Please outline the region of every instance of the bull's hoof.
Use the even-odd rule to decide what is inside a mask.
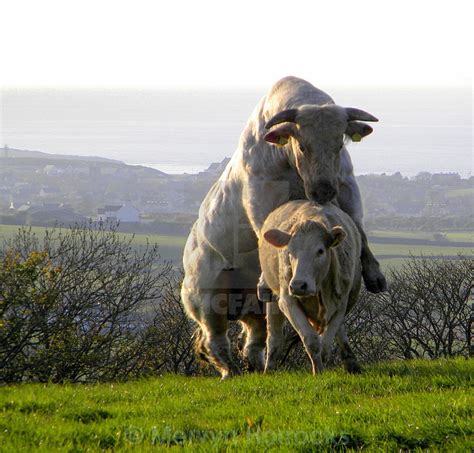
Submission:
[[[354,360],[353,360],[345,363],[345,368],[348,373],[353,374],[360,374],[362,373],[362,369],[358,362]]]
[[[232,365],[231,369],[221,369],[221,381],[223,381],[236,376],[241,375],[241,371],[234,365]]]
[[[363,279],[366,287],[369,292],[377,294],[378,293],[387,291],[388,289],[387,283],[385,277],[379,269],[377,271],[367,272],[363,271],[362,276],[363,274]]]

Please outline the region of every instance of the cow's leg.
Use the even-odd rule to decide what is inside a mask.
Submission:
[[[337,334],[337,340],[340,348],[341,358],[347,371],[354,374],[361,373],[361,368],[350,346],[346,330],[344,323],[342,323],[339,330]]]
[[[279,308],[277,303],[273,302],[267,304],[267,354],[265,368],[265,372],[266,372],[276,369],[285,351],[285,346],[284,323],[285,317]]]
[[[311,362],[313,374],[316,374],[323,371],[323,363],[321,357],[321,341],[320,337],[308,320],[305,314],[301,308],[297,300],[287,294],[281,293],[278,304],[281,310],[295,329],[300,337]]]
[[[266,333],[266,326],[265,317],[262,315],[247,315],[242,318],[241,322],[245,330],[245,342],[242,353],[248,365],[249,371],[258,371],[260,372],[264,370],[264,357]]]
[[[363,227],[363,210],[360,192],[354,176],[352,172],[345,168],[340,181],[339,193],[337,199],[340,208],[348,214],[352,218],[356,225],[361,236],[362,244],[361,256],[362,272],[363,277],[366,287],[370,292],[377,293],[387,290],[387,284],[384,276],[380,269],[379,263],[373,254],[369,247],[368,240]],[[347,158],[341,159],[341,166],[348,167]]]
[[[324,364],[327,363],[331,355],[334,339],[340,328],[343,322],[345,314],[345,307],[344,310],[339,311],[331,317],[329,322],[323,335],[322,346],[322,359]],[[327,304],[332,303],[331,301]]]

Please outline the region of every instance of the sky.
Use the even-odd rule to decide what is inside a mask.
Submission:
[[[305,78],[321,86],[376,86],[399,85],[424,86],[470,86],[472,81],[472,19],[470,1],[400,0],[390,2],[366,0],[285,1],[249,0],[216,1],[142,0],[83,0],[79,1],[51,0],[0,0],[0,47],[0,88],[54,87],[113,88],[233,88],[268,87],[281,77],[290,74]]]

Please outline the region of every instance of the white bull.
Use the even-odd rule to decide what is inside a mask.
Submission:
[[[360,121],[378,121],[372,114],[353,108],[346,108],[336,105],[328,95],[304,80],[294,77],[287,77],[276,83],[256,107],[241,135],[238,148],[220,178],[209,191],[201,206],[198,217],[186,243],[183,260],[185,275],[182,287],[182,299],[188,315],[198,323],[196,346],[200,355],[216,366],[223,378],[238,371],[232,362],[227,334],[228,319],[238,319],[243,323],[246,339],[243,353],[252,369],[263,370],[266,329],[265,319],[255,299],[244,301],[246,294],[255,290],[260,275],[257,238],[268,214],[289,200],[306,198],[323,204],[335,198],[340,207],[351,216],[358,228],[362,239],[361,263],[364,280],[369,290],[377,292],[385,289],[385,280],[368,246],[362,223],[361,197],[353,173],[352,163],[343,142],[346,135],[356,141],[372,132],[372,127]],[[264,289],[266,283],[261,279],[259,286]]]

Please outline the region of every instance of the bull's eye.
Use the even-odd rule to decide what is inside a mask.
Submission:
[[[318,248],[317,254],[318,256],[322,256],[324,253],[324,249],[320,248],[319,250]]]
[[[299,148],[301,152],[305,152],[305,147],[303,145],[299,144]]]

